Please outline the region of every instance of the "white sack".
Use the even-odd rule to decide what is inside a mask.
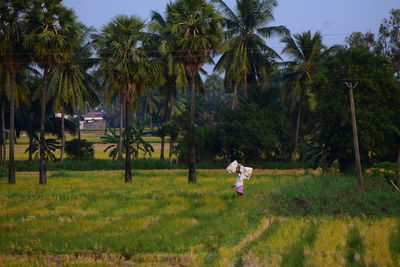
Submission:
[[[238,165],[238,163],[236,160],[231,163],[229,165],[226,169],[228,173],[235,173]]]

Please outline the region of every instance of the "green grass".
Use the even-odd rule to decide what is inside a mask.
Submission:
[[[125,162],[124,160],[115,160],[117,161],[102,159],[97,159],[85,161],[76,161],[69,159],[67,159],[62,162],[60,161],[51,161],[47,162],[47,170],[53,171],[58,170],[81,171],[106,170],[124,170]],[[133,163],[132,165],[133,169],[170,169],[171,165],[166,161],[161,160],[157,159],[145,158],[147,159],[140,158],[132,161]],[[16,161],[16,171],[35,171],[39,170],[39,161],[36,160],[31,162],[25,161]],[[0,172],[1,175],[1,169]]]
[[[312,178],[305,176],[298,176],[293,178],[293,183],[287,184],[281,187],[270,196],[271,200],[271,204],[270,208],[272,213],[278,215],[292,216],[319,215],[329,215],[331,216],[343,214],[354,216],[376,215],[383,216],[395,216],[400,214],[400,194],[392,190],[391,186],[386,183],[384,179],[378,179],[368,175],[364,177],[367,189],[365,194],[360,193],[354,176],[340,175],[328,175],[316,178]]]
[[[277,210],[273,202],[285,200],[282,192],[293,195],[303,191],[297,187],[302,183],[305,196],[316,189],[315,184],[318,179],[327,186],[325,179],[349,179],[345,176],[312,176],[305,174],[260,170],[256,169],[252,178],[245,182],[245,197],[237,198],[230,186],[236,178],[222,170],[199,170],[197,184],[188,184],[186,170],[134,170],[133,184],[123,183],[123,171],[74,171],[60,170],[49,172],[47,185],[38,185],[38,172],[18,172],[16,185],[7,185],[4,177],[0,179],[0,261],[4,265],[84,265],[93,264],[110,265],[179,266],[315,266],[354,265],[353,259],[361,255],[362,261],[368,265],[389,266],[399,262],[400,256],[397,244],[400,220],[398,214],[386,214],[378,209],[371,209],[378,213],[354,215],[343,212],[337,215],[322,212],[305,215],[291,211],[289,215],[287,209]],[[357,187],[350,183],[343,184],[329,183],[336,193],[354,193]],[[367,198],[379,197],[368,187]],[[370,203],[359,202],[359,208],[369,207]],[[390,195],[393,205],[397,205],[395,195]],[[393,193],[384,186],[387,195]],[[379,206],[389,206],[384,201]],[[337,205],[349,205],[343,201]]]

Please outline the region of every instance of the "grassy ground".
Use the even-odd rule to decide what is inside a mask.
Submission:
[[[218,170],[201,170],[198,175],[198,184],[188,185],[186,171],[179,170],[135,171],[133,184],[123,184],[123,171],[73,172],[60,171],[50,173],[48,184],[44,186],[37,185],[37,173],[19,173],[17,185],[7,185],[4,178],[0,181],[0,265],[36,265],[89,264],[155,266],[365,266],[398,266],[400,262],[400,197],[383,184],[372,179],[367,180],[368,192],[364,197],[356,191],[355,177],[335,176],[315,176],[299,171],[256,170],[251,180],[245,182],[245,197],[238,199],[230,187],[236,178]],[[361,198],[350,209],[342,208],[339,214],[331,207],[339,195],[344,198],[348,193],[358,197],[346,197],[348,201]],[[323,201],[316,200],[325,193]],[[350,204],[342,201],[341,206]],[[388,195],[383,201],[381,195]],[[371,205],[377,208],[365,209]],[[376,207],[386,207],[385,211]],[[372,210],[371,215],[364,211]]]
[[[14,156],[16,160],[28,160],[28,153],[25,153],[26,150],[28,146],[28,144],[23,143],[19,143],[15,145],[15,150]],[[109,155],[108,157],[109,152],[104,152],[104,151],[108,145],[106,144],[96,143],[94,144],[95,154],[95,158],[98,159],[110,159]],[[152,158],[159,158],[160,156],[161,144],[156,142],[157,143],[151,143],[154,149],[154,151],[151,155]],[[165,157],[168,157],[169,153],[169,143],[165,143]],[[57,151],[54,153],[57,158],[61,157],[60,156],[60,151]],[[140,157],[144,157],[143,152],[140,152]],[[150,155],[146,155],[147,158]],[[153,137],[148,137],[151,138]],[[7,156],[8,158],[8,153]]]

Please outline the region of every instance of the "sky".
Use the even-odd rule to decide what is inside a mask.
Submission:
[[[273,26],[284,25],[290,30],[292,34],[299,33],[310,30],[314,33],[316,31],[320,31],[323,36],[323,42],[327,47],[336,44],[343,44],[345,38],[353,32],[358,31],[364,33],[368,31],[377,33],[383,18],[388,18],[390,9],[400,9],[400,0],[278,0],[278,5],[274,11],[275,21],[268,26]],[[120,14],[133,15],[137,15],[148,21],[152,10],[163,13],[169,0],[64,0],[63,3],[68,7],[74,9],[80,21],[88,26],[92,26],[99,30],[115,16]],[[275,38],[266,41],[274,50],[280,53],[283,45],[279,42],[279,38]],[[225,0],[225,2],[231,9],[235,9],[236,0]]]

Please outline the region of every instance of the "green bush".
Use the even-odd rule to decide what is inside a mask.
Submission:
[[[197,129],[196,142],[196,151],[197,161],[199,162],[208,161],[206,162],[215,161],[217,157],[222,155],[222,149],[221,142],[219,136],[219,130],[217,126],[210,125],[212,126],[202,126]],[[179,140],[177,148],[179,159],[182,162],[187,162],[188,148],[188,139],[186,134],[185,137]]]
[[[399,190],[400,184],[400,173],[398,169],[397,168],[396,163],[388,162],[380,162],[382,163],[375,164],[372,173],[372,175],[378,178],[384,179],[387,183],[394,187],[394,188],[400,192]]]
[[[93,145],[93,143],[89,142],[85,139],[73,139],[73,140],[66,142],[66,146],[65,147],[67,156],[72,159],[77,160],[90,160],[94,158],[94,153],[95,153]]]
[[[7,175],[7,168],[3,166],[0,166],[0,178],[8,176]]]

